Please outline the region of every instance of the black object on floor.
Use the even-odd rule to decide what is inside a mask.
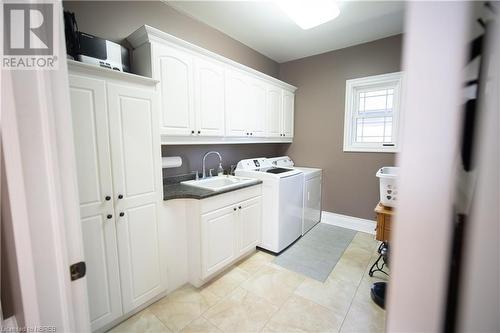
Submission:
[[[385,282],[376,282],[372,285],[371,290],[371,297],[374,302],[383,309],[385,309],[385,301],[386,287],[387,283]]]
[[[389,262],[389,246],[388,242],[384,242],[382,243],[381,243],[377,251],[379,253],[379,257],[371,267],[369,271],[369,276],[372,277],[375,272],[381,272],[385,274],[385,276],[389,274],[383,270],[385,266],[388,266]]]

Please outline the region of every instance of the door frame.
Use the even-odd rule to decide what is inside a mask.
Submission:
[[[61,1],[53,0],[54,10],[60,14],[55,20],[59,28],[56,55],[59,63],[56,70],[2,70],[2,108],[4,112],[2,140],[14,233],[15,249],[20,272],[20,286],[23,303],[23,311],[18,322],[30,327],[39,326],[55,326],[57,331],[90,331],[86,283],[85,277],[71,282],[69,265],[84,260],[82,234],[81,230],[72,125],[70,109],[69,89]]]

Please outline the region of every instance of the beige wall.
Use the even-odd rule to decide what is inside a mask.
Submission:
[[[324,168],[323,193],[323,210],[363,218],[374,219],[373,209],[378,201],[378,180],[375,176],[377,169],[383,166],[394,165],[395,154],[383,153],[343,153],[343,132],[345,104],[345,81],[349,79],[398,71],[401,67],[401,57],[402,37],[399,35],[319,55],[280,64],[280,78],[298,87],[295,102],[295,128],[294,141],[287,152],[298,165]]]
[[[272,76],[278,76],[279,67],[277,63],[245,45],[218,31],[175,10],[161,1],[63,1],[64,9],[75,13],[80,32],[81,31],[123,44],[124,39],[142,25],[146,24],[185,40]]]

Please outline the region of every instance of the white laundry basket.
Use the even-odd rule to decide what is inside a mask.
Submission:
[[[398,190],[396,182],[399,171],[399,167],[381,167],[375,175],[379,178],[380,188],[380,202],[382,205],[392,207],[396,204],[398,196]]]

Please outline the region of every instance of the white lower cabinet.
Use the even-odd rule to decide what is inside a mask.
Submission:
[[[70,62],[69,78],[79,195],[85,259],[87,268],[87,285],[91,326],[94,331],[105,327],[166,290],[166,268],[159,230],[162,230],[158,210],[162,197],[161,170],[161,154],[159,141],[158,106],[155,81],[148,79],[135,79],[131,83],[125,79],[130,77],[125,74],[123,80],[117,79],[121,74]]]
[[[256,185],[248,188],[212,197],[207,199],[194,201],[187,205],[188,228],[189,240],[190,282],[198,287],[206,282],[217,273],[226,268],[240,258],[254,250],[260,244],[262,219],[261,214],[261,185]]]
[[[238,219],[238,212],[236,207],[225,207],[201,216],[202,256],[202,278],[205,278],[218,271],[233,261],[236,255],[235,249],[236,241],[236,234]]]

